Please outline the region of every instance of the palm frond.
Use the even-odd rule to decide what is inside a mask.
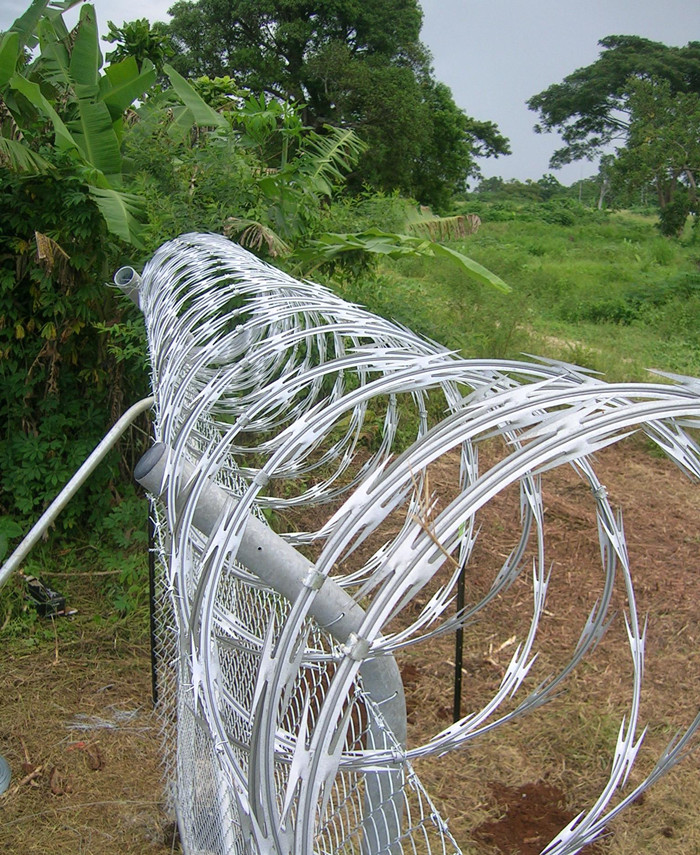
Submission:
[[[14,172],[22,172],[32,174],[40,174],[48,172],[54,168],[48,161],[32,150],[21,140],[13,139],[0,135],[0,165]]]
[[[229,217],[224,226],[224,234],[228,237],[235,238],[240,245],[258,252],[265,244],[269,256],[273,258],[290,254],[291,248],[280,236],[269,227],[257,221],[236,217]]]
[[[324,195],[332,195],[334,185],[342,182],[346,174],[351,171],[360,156],[367,146],[351,129],[328,128],[325,135],[315,135],[308,139],[306,149],[301,158],[300,169],[306,176],[315,192]]]

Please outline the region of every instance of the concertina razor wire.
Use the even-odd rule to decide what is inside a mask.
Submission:
[[[641,429],[692,479],[700,478],[700,449],[687,430],[700,427],[700,380],[672,375],[670,383],[609,383],[566,363],[464,359],[315,285],[296,281],[223,237],[190,233],[160,247],[140,276],[126,267],[114,278],[145,314],[155,400],[155,444],[136,468],[135,476],[150,491],[157,534],[157,675],[170,794],[186,855],[330,855],[334,853],[460,853],[460,849],[413,769],[413,760],[458,748],[546,702],[604,634],[616,582],[624,593],[632,679],[630,709],[621,724],[608,779],[596,803],[578,815],[542,850],[549,855],[575,853],[599,835],[615,815],[691,750],[700,715],[672,741],[646,779],[621,795],[644,734],[639,734],[645,631],[638,616],[621,517],[614,511],[591,463],[591,453]],[[520,575],[531,576],[531,618],[492,699],[419,745],[407,744],[405,699],[396,659],[406,648],[458,630],[474,618]],[[547,470],[569,463],[588,484],[596,515],[604,584],[566,666],[534,687],[527,683],[548,586],[542,484]],[[461,570],[468,564],[478,538],[476,512],[513,484],[520,492],[520,538],[480,600],[448,615]],[[459,461],[456,489],[439,507],[429,488],[429,466],[449,456]],[[315,529],[274,534],[267,519],[324,505],[331,509]],[[505,453],[490,469],[480,465],[479,447],[493,437],[502,437]],[[408,608],[432,581],[428,602]]]

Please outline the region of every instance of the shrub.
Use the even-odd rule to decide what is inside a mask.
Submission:
[[[54,496],[124,408],[145,393],[148,384],[142,358],[124,350],[123,324],[131,314],[136,323],[137,312],[121,297],[103,286],[119,263],[119,244],[110,237],[97,207],[87,194],[84,182],[73,163],[48,151],[56,166],[51,174],[23,177],[0,169],[2,180],[0,195],[0,354],[0,456],[3,461],[0,512],[29,522]],[[82,513],[95,513],[109,502],[109,479],[116,474],[116,458],[95,477],[70,507],[60,524],[72,526]]]
[[[672,201],[659,211],[659,217],[658,228],[664,236],[677,238],[681,236],[688,216],[690,212],[690,202],[687,193],[678,192]]]
[[[636,313],[632,306],[622,297],[613,297],[611,298],[600,298],[588,301],[581,301],[573,303],[565,303],[562,308],[561,313],[563,319],[570,322],[612,323],[613,324],[629,324],[637,317]]]

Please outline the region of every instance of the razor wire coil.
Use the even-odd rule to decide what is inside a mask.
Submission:
[[[688,476],[700,479],[700,450],[691,433],[700,426],[700,381],[672,375],[673,383],[608,383],[567,363],[464,359],[317,286],[297,281],[220,236],[189,234],[161,246],[144,270],[138,294],[147,329],[156,407],[155,439],[167,449],[162,494],[153,500],[159,562],[156,627],[160,705],[168,770],[184,848],[189,855],[241,853],[458,853],[460,848],[415,774],[413,760],[463,747],[476,737],[543,705],[598,642],[605,628],[617,578],[627,599],[627,630],[633,674],[630,710],[622,724],[609,777],[600,797],[543,850],[549,855],[573,854],[600,834],[612,817],[689,751],[700,716],[669,746],[650,775],[613,804],[638,751],[645,629],[638,617],[623,528],[591,463],[590,454],[636,430],[644,430]],[[401,689],[378,701],[371,681],[405,649],[464,627],[524,572],[531,558],[531,618],[492,699],[419,745],[408,745],[395,722]],[[562,669],[533,688],[527,685],[549,582],[541,490],[547,471],[570,463],[588,484],[596,514],[604,581],[600,599],[582,625],[579,641]],[[469,562],[478,539],[477,512],[513,484],[520,491],[521,535],[483,597],[456,614],[448,614],[461,568]],[[328,507],[322,522],[281,535],[288,544],[305,552],[310,571],[293,600],[282,596],[239,559],[249,516],[260,519]],[[313,614],[331,585],[359,607],[355,633],[339,639],[336,626],[320,626]],[[458,475],[452,494],[439,503],[430,492],[430,467],[449,459]],[[212,532],[202,532],[194,520],[213,483],[223,497]],[[505,451],[497,464],[483,468],[478,450],[494,436],[503,439]],[[421,608],[407,609],[429,587],[432,595]]]

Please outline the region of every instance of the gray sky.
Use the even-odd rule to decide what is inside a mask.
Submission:
[[[477,119],[495,121],[511,142],[512,156],[485,160],[481,165],[485,176],[500,175],[505,178],[536,179],[548,171],[549,156],[561,144],[555,134],[536,135],[532,129],[538,117],[524,106],[527,99],[580,67],[590,64],[599,56],[598,40],[612,34],[639,35],[674,46],[700,39],[700,3],[696,0],[516,0],[420,0],[424,13],[423,40],[431,50],[436,77],[451,87],[456,103]],[[118,24],[144,16],[152,20],[167,20],[167,10],[174,0],[94,0],[102,34],[109,19]],[[596,165],[583,161],[553,173],[565,185],[596,172]],[[0,0],[0,29],[6,28],[29,4],[29,0]]]
[[[538,115],[526,108],[525,101],[576,69],[594,62],[600,51],[597,42],[608,35],[638,35],[671,45],[682,45],[700,39],[700,2],[696,0],[522,0],[421,0],[424,15],[423,40],[432,50],[436,77],[451,87],[456,103],[475,118],[496,121],[502,133],[510,139],[513,155],[484,161],[481,169],[486,176],[499,175],[505,178],[536,179],[549,170],[548,161],[554,150],[561,145],[557,134],[538,135],[532,131]],[[567,184],[597,172],[597,165],[583,161],[553,172],[562,183]]]

